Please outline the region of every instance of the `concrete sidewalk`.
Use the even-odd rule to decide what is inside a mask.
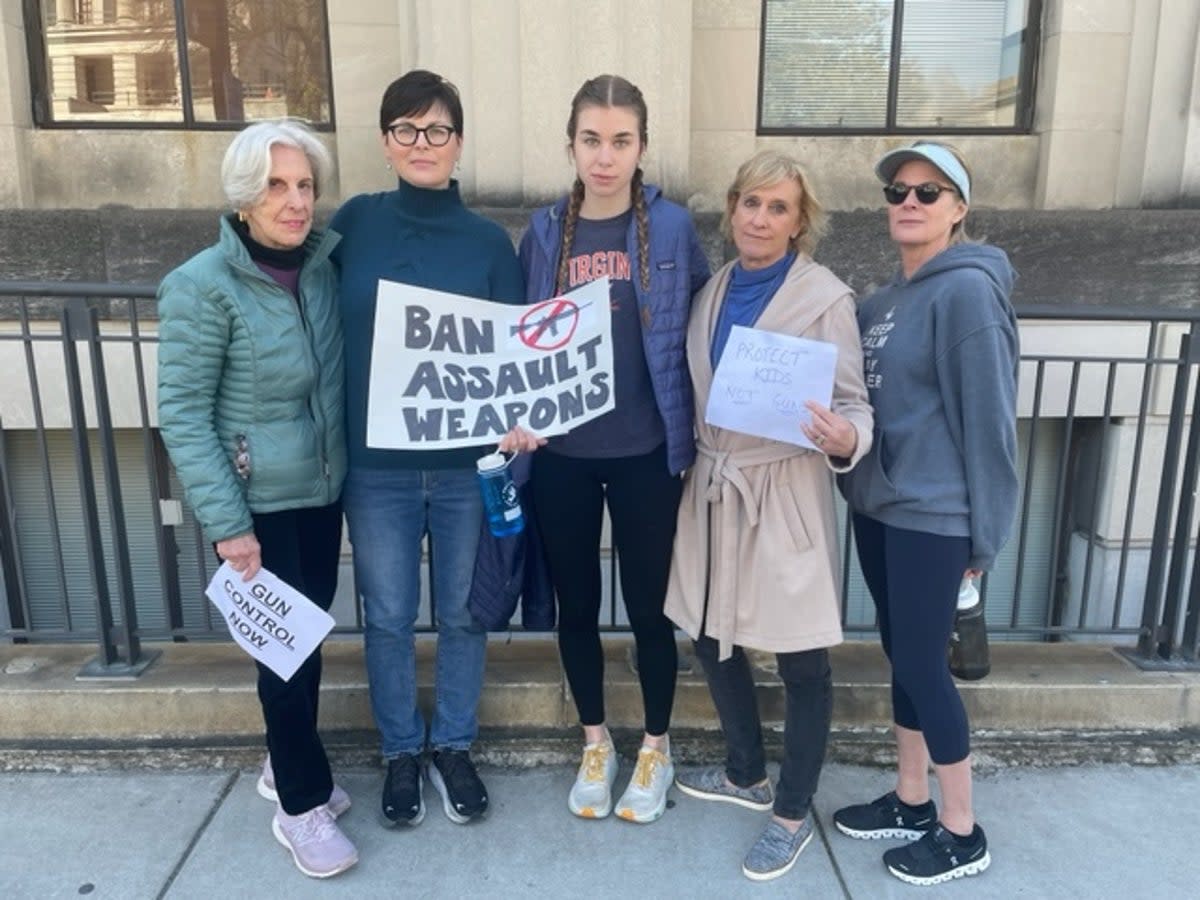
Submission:
[[[767,884],[750,883],[740,872],[741,857],[757,835],[767,814],[696,800],[672,790],[673,806],[659,823],[640,827],[614,819],[591,823],[571,817],[564,804],[573,770],[561,765],[522,770],[484,769],[494,807],[486,820],[463,827],[449,823],[434,791],[427,786],[428,816],[418,829],[383,830],[374,819],[382,772],[363,768],[336,773],[356,804],[340,821],[361,852],[359,866],[327,882],[303,877],[269,832],[271,805],[255,793],[256,771],[218,768],[184,772],[0,773],[0,898],[283,898],[363,896],[444,897],[558,897],[614,895],[656,897],[805,896],[817,898],[901,898],[925,894],[952,898],[1196,896],[1196,809],[1200,808],[1200,766],[1141,768],[1122,765],[1048,768],[1001,768],[979,775],[976,796],[994,861],[983,875],[928,889],[907,886],[888,875],[879,858],[892,843],[845,839],[831,824],[831,813],[843,803],[870,799],[891,787],[886,771],[834,764],[825,769],[815,806],[819,831],[790,874]],[[621,779],[628,779],[632,762],[623,760]]]

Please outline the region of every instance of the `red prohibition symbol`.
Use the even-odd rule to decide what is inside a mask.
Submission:
[[[579,322],[579,307],[572,301],[560,297],[547,300],[532,307],[522,316],[516,329],[522,343],[531,348],[546,351],[551,351],[563,347],[571,340]]]

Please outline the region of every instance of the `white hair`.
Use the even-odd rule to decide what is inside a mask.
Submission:
[[[237,134],[226,151],[221,168],[221,181],[226,198],[234,210],[244,210],[255,205],[267,189],[271,166],[271,148],[277,145],[295,148],[304,153],[313,171],[315,192],[318,197],[332,168],[332,161],[328,151],[307,126],[297,120],[281,119],[252,124]]]

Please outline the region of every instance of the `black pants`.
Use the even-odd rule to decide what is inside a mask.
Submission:
[[[287,682],[259,662],[257,687],[266,729],[266,737],[281,806],[286,813],[296,816],[328,801],[333,787],[330,765],[317,730],[319,689],[321,674],[321,650],[319,646]],[[325,610],[331,606],[336,588],[341,542],[342,510],[339,502],[324,507],[289,510],[253,515],[255,536],[260,542],[263,566]]]
[[[832,713],[832,679],[827,648],[776,654],[779,675],[785,687],[786,702],[785,713],[784,752],[775,796],[774,813],[784,818],[800,821],[808,815],[824,761]],[[702,664],[727,744],[726,775],[733,784],[746,788],[766,778],[766,762],[754,680],[748,658],[740,646],[735,646],[731,657],[719,663],[719,646],[716,640],[703,635],[694,644],[697,657]]]
[[[623,599],[636,644],[646,732],[658,736],[668,731],[675,690],[677,655],[673,626],[663,613],[678,507],[682,489],[681,479],[669,473],[664,444],[647,455],[606,459],[571,458],[543,450],[534,455],[533,496],[559,607],[558,641],[561,658],[582,725],[601,725],[605,720],[603,689],[604,662],[598,626],[601,603],[601,573],[599,555],[603,508],[606,499],[611,519]]]
[[[969,727],[964,705],[948,669],[947,644],[953,627],[958,589],[970,554],[970,538],[945,536],[888,526],[864,515],[853,515],[853,529],[861,569],[877,610],[883,648],[891,664],[893,717],[896,724],[923,734],[931,759],[938,764],[955,764],[969,755]]]

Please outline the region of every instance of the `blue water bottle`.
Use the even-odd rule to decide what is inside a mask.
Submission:
[[[477,468],[485,513],[491,533],[498,538],[518,534],[525,527],[517,488],[508,470],[510,459],[498,451],[484,456],[477,460]]]

